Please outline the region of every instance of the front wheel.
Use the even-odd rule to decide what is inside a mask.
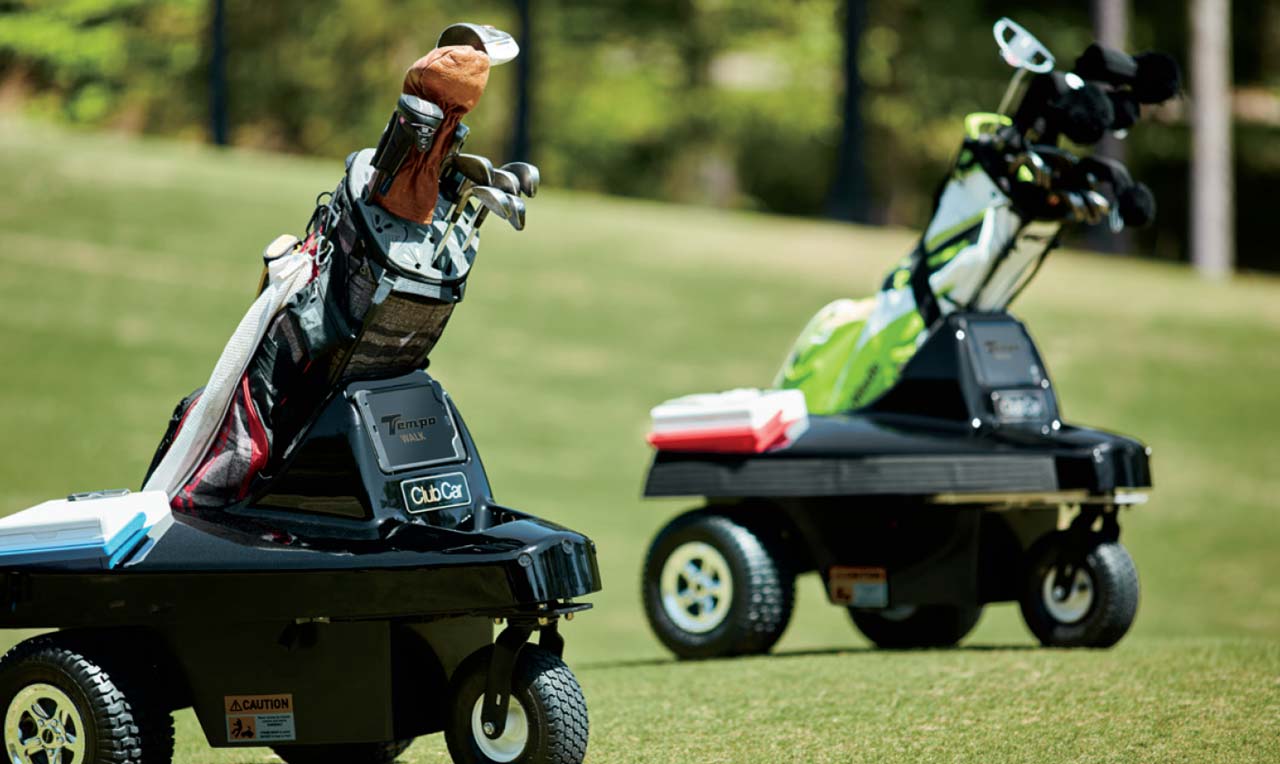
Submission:
[[[981,606],[964,607],[960,606],[936,605],[912,606],[906,605],[882,610],[850,609],[852,620],[859,630],[878,647],[888,649],[953,647],[975,627],[983,611]]]
[[[556,655],[534,644],[525,644],[518,653],[513,674],[505,729],[498,738],[490,738],[483,730],[482,713],[491,649],[479,650],[459,667],[451,684],[452,694],[449,723],[445,731],[447,747],[456,764],[581,764],[585,756],[588,740],[588,714],[581,688],[571,671]]]
[[[0,662],[0,705],[3,709],[5,761],[17,764],[170,764],[173,747],[173,730],[168,712],[148,704],[145,693],[137,690],[137,677],[108,673],[100,664],[55,637],[37,637],[15,646]]]
[[[322,745],[298,745],[273,747],[273,752],[288,764],[393,764],[399,756],[411,746],[412,740],[389,741],[390,742]]]
[[[643,577],[643,600],[648,620],[658,638],[679,658],[695,659],[766,653],[780,639],[788,623],[794,601],[794,575],[767,536],[763,536],[725,516],[695,511],[675,519],[657,535],[647,555]]]
[[[1059,532],[1045,537],[1028,552],[1028,574],[1020,604],[1024,621],[1042,645],[1049,647],[1080,647],[1103,648],[1114,646],[1127,632],[1135,617],[1139,599],[1139,583],[1135,564],[1124,546],[1118,542],[1095,539],[1074,550],[1065,533]]]

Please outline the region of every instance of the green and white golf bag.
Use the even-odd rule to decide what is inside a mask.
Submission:
[[[927,338],[940,318],[956,310],[996,311],[1004,309],[1029,281],[1047,251],[1054,245],[1062,221],[1040,221],[1024,218],[975,157],[971,143],[983,127],[1001,119],[995,115],[973,115],[967,120],[971,133],[939,196],[930,222],[916,248],[894,268],[875,297],[857,301],[842,298],[821,309],[798,337],[774,386],[804,391],[810,413],[835,413],[868,405],[894,385],[901,370]]]

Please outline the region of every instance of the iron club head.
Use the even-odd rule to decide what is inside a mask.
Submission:
[[[500,168],[493,171],[493,180],[492,185],[500,189],[510,195],[514,196],[520,194],[520,183],[516,176],[512,173]]]
[[[452,159],[452,166],[454,170],[478,185],[485,186],[493,185],[494,168],[492,162],[487,158],[479,155],[471,154],[457,154]]]
[[[540,173],[537,167],[529,163],[516,161],[502,165],[501,169],[515,175],[519,182],[521,191],[526,196],[531,198],[536,195],[540,181]]]
[[[525,228],[526,214],[526,206],[523,200],[513,194],[510,198],[512,213],[507,219],[508,221],[516,231],[521,231]]]
[[[497,214],[505,219],[511,216],[513,212],[511,201],[511,197],[500,189],[492,186],[478,186],[472,189],[471,198],[480,203],[481,209],[477,214],[477,218],[487,210]]]

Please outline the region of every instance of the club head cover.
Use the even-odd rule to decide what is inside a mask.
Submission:
[[[1148,52],[1136,55],[1137,73],[1132,85],[1133,91],[1139,102],[1149,104],[1161,103],[1177,95],[1181,89],[1181,73],[1178,64],[1171,56],[1156,52]]]
[[[1154,221],[1156,214],[1156,200],[1151,190],[1146,184],[1138,182],[1118,194],[1117,200],[1119,213],[1126,226],[1133,228],[1142,228]]]
[[[1137,122],[1140,116],[1140,108],[1138,99],[1131,90],[1116,90],[1107,90],[1107,96],[1111,103],[1114,114],[1114,119],[1109,129],[1116,131],[1129,129]]]
[[[1060,89],[1058,95],[1050,100],[1047,106],[1047,114],[1050,124],[1075,143],[1082,145],[1096,144],[1112,126],[1116,118],[1112,103],[1103,89],[1093,82],[1085,82],[1079,87],[1066,86]]]
[[[453,143],[454,135],[463,117],[477,105],[486,87],[491,63],[488,54],[469,45],[452,45],[434,49],[414,63],[404,75],[403,92],[432,102],[442,109],[444,117],[430,150],[425,154],[411,152],[386,193],[375,196],[374,201],[392,214],[405,219],[424,224],[432,221],[438,196],[441,165]]]
[[[1123,52],[1094,41],[1087,47],[1074,63],[1072,70],[1083,79],[1105,82],[1113,85],[1130,86],[1138,75],[1139,66],[1135,58]]]

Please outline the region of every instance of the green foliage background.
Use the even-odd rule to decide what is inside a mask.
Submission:
[[[593,191],[806,215],[820,215],[835,171],[841,102],[844,0],[656,0],[642,4],[568,0],[532,0],[532,27],[522,40],[532,57],[533,156],[550,184]],[[335,157],[376,141],[407,65],[431,47],[440,29],[453,20],[477,20],[516,30],[514,4],[506,0],[226,0],[231,135],[237,145]],[[1031,4],[985,0],[868,2],[867,29],[858,52],[874,220],[917,227],[927,214],[933,188],[955,149],[961,114],[995,108],[1008,74],[990,41],[990,23],[1002,14],[1016,17],[1068,62],[1091,40],[1089,4],[1059,0]],[[208,125],[210,0],[0,0],[0,103],[17,101],[30,111],[75,123],[203,139]],[[1153,186],[1164,211],[1157,228],[1132,242],[1133,249],[1173,260],[1185,257],[1188,133],[1176,110],[1142,125],[1128,144],[1134,172]],[[1237,129],[1239,233],[1242,266],[1280,268],[1280,257],[1250,243],[1267,240],[1269,191],[1280,178],[1280,119]],[[1276,98],[1280,84],[1280,7],[1265,0],[1233,2],[1236,82]],[[470,117],[472,150],[507,159],[515,77],[510,66],[494,72],[486,100]],[[1166,50],[1186,62],[1187,20],[1183,4],[1133,4],[1132,48]]]

